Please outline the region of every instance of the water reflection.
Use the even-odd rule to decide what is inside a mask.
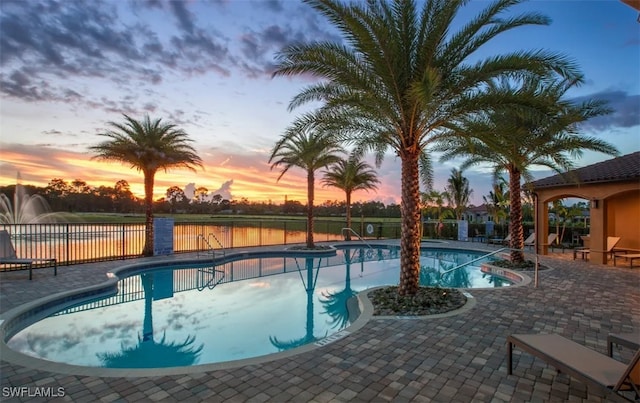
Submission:
[[[399,277],[399,262],[396,250],[373,250],[357,248],[341,250],[336,256],[325,258],[301,258],[279,257],[242,259],[216,266],[194,265],[145,272],[120,280],[116,295],[65,309],[19,332],[8,343],[13,349],[45,359],[79,365],[138,368],[176,366],[223,362],[264,355],[311,343],[343,329],[350,324],[346,302],[361,290],[380,285],[396,285]],[[451,271],[440,278],[442,272],[479,255],[428,251],[422,255],[421,284],[431,284],[438,278],[442,286],[477,287],[497,286],[503,282],[476,269]]]
[[[327,292],[323,292],[321,302],[325,308],[324,313],[328,314],[331,318],[330,324],[332,328],[336,328],[341,329],[345,327],[349,324],[349,313],[347,309],[347,301],[358,293],[351,288],[351,269],[352,253],[349,249],[344,252],[345,264],[345,274],[344,287],[341,291]],[[360,257],[361,275],[364,273],[364,258]],[[361,255],[365,252],[363,248],[356,251]]]
[[[99,353],[97,355],[105,367],[112,368],[146,368],[188,366],[195,364],[203,348],[203,343],[198,347],[194,347],[195,336],[190,335],[182,342],[168,342],[165,331],[159,341],[154,340],[153,315],[153,307],[154,291],[163,289],[160,281],[154,289],[154,277],[162,273],[150,273],[140,274],[142,286],[144,291],[144,313],[142,337],[138,336],[138,343],[132,347],[127,347],[122,343],[120,351]],[[156,293],[157,298],[166,298],[164,297]]]
[[[279,350],[282,351],[298,347],[321,339],[327,336],[327,332],[321,337],[314,336],[314,291],[316,287],[322,259],[318,259],[318,266],[315,270],[315,277],[314,274],[314,259],[308,256],[304,261],[306,276],[306,282],[299,266],[298,269],[306,295],[306,322],[304,335],[300,338],[283,341],[274,336],[269,337],[271,344]],[[298,265],[298,259],[295,259],[296,265]]]

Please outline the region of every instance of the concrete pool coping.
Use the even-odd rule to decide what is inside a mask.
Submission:
[[[337,249],[354,245],[351,243],[334,243],[326,249],[313,251],[297,249],[246,251],[233,252],[224,256],[203,258],[173,260],[165,262],[151,261],[122,265],[106,272],[107,279],[101,283],[79,289],[62,292],[26,303],[0,314],[0,357],[9,362],[26,367],[70,375],[80,375],[104,377],[140,377],[191,374],[219,370],[224,370],[268,362],[297,355],[320,348],[348,336],[364,327],[371,320],[400,319],[425,320],[449,317],[466,312],[475,306],[476,300],[468,289],[460,289],[468,299],[461,308],[440,314],[417,316],[373,316],[374,306],[368,296],[369,292],[384,287],[374,287],[360,292],[348,302],[348,307],[351,325],[318,341],[288,350],[260,356],[237,360],[188,366],[160,368],[132,368],[126,369],[83,366],[51,361],[31,356],[12,349],[7,345],[8,340],[21,330],[51,314],[72,305],[76,305],[86,300],[109,296],[116,293],[118,279],[151,269],[156,269],[167,266],[203,264],[213,261],[221,263],[243,259],[264,257],[301,256],[328,256],[336,254]],[[527,285],[531,280],[525,275],[504,269],[523,279],[513,286]],[[394,248],[398,246],[390,243],[375,243],[376,248]],[[452,250],[472,250],[474,249],[446,248]],[[435,242],[428,246],[434,246]]]

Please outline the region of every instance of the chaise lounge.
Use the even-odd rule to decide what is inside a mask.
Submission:
[[[34,263],[53,263],[54,267],[54,276],[57,276],[57,259],[53,258],[21,258],[17,257],[16,251],[9,234],[6,230],[0,230],[0,264],[19,265],[28,266],[29,274],[29,280],[32,280],[32,271]]]
[[[607,248],[604,252],[611,254],[613,253],[613,250],[617,243],[620,241],[621,237],[613,237],[609,236],[608,238],[607,236]],[[575,260],[576,259],[578,254],[580,254],[582,259],[584,260],[588,260],[588,257],[591,250],[589,249],[575,249],[573,255],[573,259]]]
[[[559,372],[563,372],[590,386],[595,386],[614,393],[627,400],[633,401],[620,392],[630,391],[635,393],[635,399],[640,398],[640,348],[636,351],[631,361],[627,364],[588,348],[580,344],[556,334],[515,334],[507,337],[507,366],[508,374],[512,375],[512,359],[513,347],[515,346],[556,368]]]

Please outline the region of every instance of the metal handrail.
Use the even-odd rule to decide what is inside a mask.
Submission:
[[[209,233],[207,238],[202,234],[198,234],[198,239],[202,239],[208,247],[208,250],[213,256],[215,253],[214,247],[211,244],[210,240],[212,237],[215,241],[220,247],[222,251],[222,255],[225,256],[226,254],[224,246],[222,244],[218,238],[213,233]]]
[[[459,265],[451,269],[449,269],[440,273],[440,277],[444,276],[443,275],[461,268],[470,264],[486,258],[488,257],[504,251],[506,250],[510,250],[512,249],[508,247],[504,247],[481,256],[470,261]]]
[[[342,228],[341,232],[343,235],[344,237],[344,232],[346,231],[351,233],[357,237],[361,242],[368,246],[369,249],[373,249],[373,247],[362,238],[357,232],[352,229],[348,227],[344,227],[346,228]]]

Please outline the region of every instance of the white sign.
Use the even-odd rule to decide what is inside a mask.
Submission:
[[[153,231],[154,229],[154,256],[173,254],[174,251],[173,246],[173,236],[174,218],[154,218]]]
[[[461,241],[467,241],[469,240],[468,235],[468,222],[465,220],[461,220],[457,221],[458,225],[458,240]]]

